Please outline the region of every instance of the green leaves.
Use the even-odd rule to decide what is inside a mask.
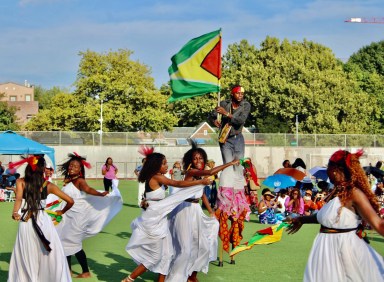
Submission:
[[[339,60],[335,58],[330,49],[319,44],[306,40],[300,42],[284,40],[281,42],[275,38],[267,37],[265,41],[260,44],[262,49],[258,50],[244,41],[239,44],[230,45],[225,56],[223,76],[227,78],[223,82],[223,88],[228,94],[231,84],[242,83],[246,90],[246,99],[253,105],[252,118],[246,123],[249,127],[254,121],[260,132],[295,132],[295,116],[299,115],[299,127],[301,133],[361,133],[370,132],[374,110],[370,105],[366,105],[369,95],[356,86],[356,82],[345,73]],[[243,57],[251,59],[244,61]],[[364,104],[364,111],[360,110]]]

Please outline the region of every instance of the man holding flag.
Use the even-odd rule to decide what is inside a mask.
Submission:
[[[243,173],[243,168],[240,166],[234,166],[226,168],[221,174],[219,186],[218,199],[218,209],[216,213],[220,221],[220,228],[219,235],[223,243],[223,249],[229,253],[229,245],[231,242],[233,248],[240,244],[242,237],[241,233],[244,227],[244,219],[249,220],[250,209],[245,196],[244,191],[245,181]],[[220,128],[220,135],[219,140],[223,163],[229,162],[227,160],[240,159],[244,158],[245,145],[242,130],[251,108],[250,103],[244,100],[244,87],[237,85],[231,89],[231,99],[219,102],[220,104],[211,115],[211,120],[216,126]],[[228,230],[227,220],[231,220],[231,226]],[[222,254],[220,254],[220,260],[219,265],[222,266]],[[234,263],[233,256],[230,263]]]

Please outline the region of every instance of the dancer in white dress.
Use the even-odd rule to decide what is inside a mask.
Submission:
[[[127,252],[138,265],[135,269],[129,276],[122,280],[122,282],[131,282],[147,270],[157,273],[159,273],[158,281],[164,281],[165,277],[168,273],[170,264],[173,254],[172,240],[169,229],[167,215],[182,202],[186,199],[191,197],[200,191],[203,191],[204,185],[210,184],[212,180],[206,179],[195,181],[178,181],[170,179],[164,176],[168,170],[168,166],[167,161],[164,155],[159,153],[153,153],[153,148],[146,148],[143,152],[147,157],[139,176],[138,180],[145,183],[145,200],[142,204],[143,210],[141,216],[132,221],[131,225],[132,231],[132,235],[126,247]],[[175,187],[188,187],[193,185],[197,185],[165,198],[164,186],[169,185]]]
[[[318,213],[312,216],[297,217],[289,221],[293,224],[286,230],[292,234],[296,232],[306,223],[320,223],[321,227],[313,245],[307,264],[303,281],[384,281],[384,259],[374,249],[363,240],[362,221],[367,223],[382,236],[384,236],[384,220],[377,215],[379,206],[371,190],[366,176],[359,162],[362,150],[354,154],[340,150],[331,156],[328,166],[328,176],[335,186],[334,190],[329,196],[326,203]]]
[[[65,177],[63,191],[72,197],[75,201],[73,208],[67,213],[63,217],[60,223],[56,227],[57,231],[62,242],[65,254],[67,257],[69,268],[71,268],[71,256],[75,255],[82,269],[82,273],[77,276],[77,278],[87,278],[91,276],[89,270],[86,255],[82,247],[82,241],[86,238],[93,236],[100,232],[109,222],[122,208],[122,199],[115,182],[112,186],[112,193],[105,191],[101,192],[94,189],[89,186],[84,178],[85,172],[84,166],[90,168],[90,164],[86,162],[84,157],[79,156],[77,153],[69,154],[69,160],[61,165],[59,169]]]
[[[170,228],[172,236],[175,255],[172,261],[170,271],[166,279],[167,282],[190,281],[197,281],[197,272],[208,273],[209,262],[217,260],[217,254],[219,223],[205,194],[200,191],[183,202],[171,213],[170,222]],[[204,149],[198,148],[194,142],[192,142],[192,149],[185,153],[183,160],[183,165],[186,172],[184,180],[195,180],[214,175],[228,167],[239,164],[239,159],[206,171],[204,166],[207,162],[207,155]],[[211,217],[205,215],[199,203],[201,197],[203,202]]]
[[[44,173],[45,161],[43,157],[37,156],[31,156],[20,162],[15,163],[15,165],[20,165],[24,162],[28,162],[25,172],[25,177],[16,181],[16,199],[14,205],[12,217],[15,221],[20,221],[16,240],[10,262],[8,282],[33,281],[47,282],[56,281],[65,282],[72,281],[66,259],[61,243],[50,216],[44,212],[45,202],[48,194],[52,193],[65,200],[67,204],[62,209],[57,211],[57,215],[62,215],[72,207],[74,202],[73,199],[61,191],[56,185],[44,180]]]

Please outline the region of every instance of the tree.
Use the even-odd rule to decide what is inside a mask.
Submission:
[[[70,91],[66,89],[63,89],[59,87],[54,87],[50,89],[46,90],[41,86],[36,86],[34,89],[34,100],[39,102],[39,110],[46,109],[50,109],[51,107],[51,101],[54,96],[61,93],[70,93]]]
[[[345,71],[346,71],[351,79],[357,82],[358,87],[364,92],[370,95],[372,99],[370,102],[375,106],[376,110],[371,119],[378,124],[377,128],[377,132],[384,132],[384,40],[379,42],[375,42],[358,50],[355,54],[352,55],[344,66]]]
[[[206,121],[208,116],[213,110],[217,104],[217,93],[211,93],[205,95],[188,99],[176,101],[168,105],[168,110],[172,112],[177,116],[178,120],[177,127],[193,127],[199,124],[204,121]],[[165,96],[170,98],[171,92],[170,85],[161,85],[160,92]]]
[[[337,60],[330,49],[319,44],[306,40],[300,42],[284,40],[281,42],[275,38],[268,37],[261,43],[261,50],[257,49],[244,40],[237,44],[230,45],[224,58],[223,75],[226,79],[223,80],[223,88],[229,90],[232,84],[240,83],[246,88],[246,97],[253,107],[252,116],[254,120],[273,120],[279,128],[283,128],[282,123],[286,123],[293,133],[295,128],[295,116],[300,114],[300,132],[305,133],[364,133],[371,132],[375,125],[371,118],[375,111],[374,107],[366,103],[371,99],[368,95],[356,87],[355,81],[351,81],[343,70],[343,65],[341,61]],[[263,128],[258,124],[259,130],[265,132]],[[270,118],[271,114],[276,118]]]
[[[132,61],[130,57],[133,51],[121,49],[116,52],[111,51],[107,53],[101,54],[92,51],[80,52],[81,57],[77,79],[75,83],[75,94],[84,97],[89,98],[95,101],[101,99],[103,102],[104,119],[105,131],[135,131],[139,130],[148,131],[158,131],[170,129],[177,123],[177,117],[171,112],[167,111],[166,96],[161,94],[155,87],[154,80],[150,75],[150,69],[145,65],[137,61]]]
[[[92,99],[71,94],[58,93],[51,100],[51,109],[43,109],[25,125],[25,130],[60,131],[58,130],[67,131],[97,131],[99,128],[98,113],[99,105]]]
[[[11,130],[16,131],[20,129],[19,125],[17,123],[17,118],[15,114],[17,109],[14,107],[8,106],[7,102],[0,101],[0,131]],[[0,93],[0,99],[5,96],[3,93]]]
[[[348,61],[348,65],[353,64],[358,65],[361,70],[369,71],[367,72],[372,73],[376,73],[384,77],[384,41],[374,42],[367,46],[365,46],[360,49],[355,53],[351,55]]]

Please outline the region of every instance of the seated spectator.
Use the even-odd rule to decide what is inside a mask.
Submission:
[[[6,198],[6,196],[5,192],[6,190],[2,188],[0,188],[0,202],[4,202]]]
[[[10,187],[15,186],[16,180],[19,178],[20,174],[19,175],[14,167],[13,169],[7,168],[5,171],[5,175],[7,176],[6,181],[6,187]],[[8,163],[11,164],[11,162]]]
[[[292,167],[290,161],[288,160],[284,160],[282,164],[283,168],[291,168]]]
[[[298,216],[302,216],[304,213],[304,202],[301,196],[300,190],[298,188],[294,188],[291,192],[289,196],[285,201],[286,215],[290,215],[293,218]]]
[[[384,215],[384,187],[383,182],[378,182],[376,186],[375,193],[376,196],[379,203],[381,207],[379,213],[380,211],[380,215],[383,219]]]
[[[304,195],[306,190],[310,190],[312,191],[314,190],[314,186],[311,179],[309,179],[311,178],[306,176],[302,181],[302,184],[300,189],[301,195]]]
[[[318,209],[316,204],[312,201],[312,197],[313,193],[312,190],[308,189],[305,192],[303,199],[304,203],[304,214],[305,216],[313,214],[314,211]]]
[[[246,182],[245,191],[245,196],[250,207],[254,213],[257,209],[259,204],[257,191],[260,189],[260,186],[256,184],[254,180],[252,179],[250,170],[249,168],[245,168],[244,170],[244,174]],[[253,168],[257,175],[257,173],[256,168],[253,164]]]
[[[0,176],[2,176],[5,171],[5,167],[2,165],[2,161],[0,161]]]
[[[258,210],[259,218],[260,223],[265,224],[276,224],[281,223],[281,221],[285,218],[280,214],[275,214],[274,210],[275,210],[277,204],[277,200],[273,200],[275,197],[272,193],[268,188],[264,188],[262,192],[263,199],[259,202]]]
[[[51,165],[47,163],[45,167],[44,174],[45,181],[46,180],[52,182],[52,178],[54,170],[52,166],[53,165]]]
[[[279,203],[276,208],[275,211],[275,213],[280,213],[284,215],[285,213],[285,202],[288,197],[286,189],[281,189],[277,191],[279,192],[278,193],[277,202]],[[275,191],[277,190],[276,188]]]
[[[314,200],[314,201],[317,206],[317,210],[320,210],[325,203],[324,199],[325,199],[329,192],[329,183],[325,181],[322,180],[317,183],[317,186],[321,191],[315,195]]]

